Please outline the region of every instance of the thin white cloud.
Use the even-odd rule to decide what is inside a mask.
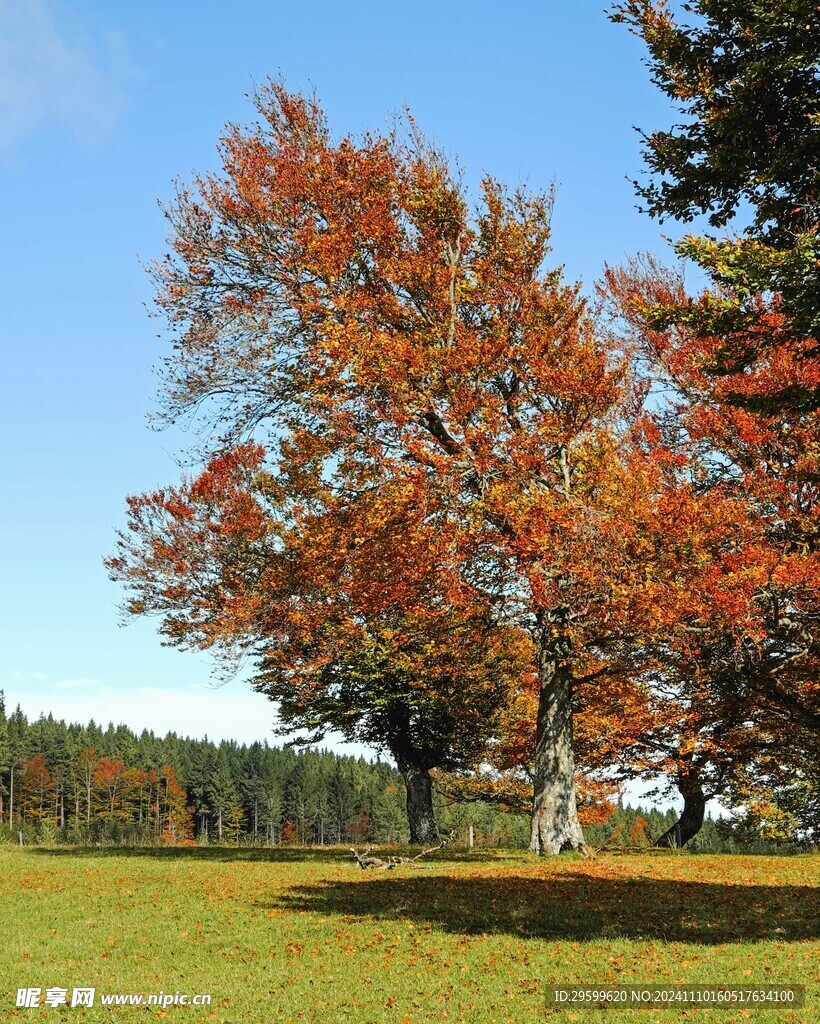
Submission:
[[[0,668],[0,690],[5,685],[16,686],[29,685],[35,683],[47,683],[50,677],[46,674],[38,671],[24,671],[19,669],[5,668]]]
[[[51,713],[56,718],[85,724],[92,719],[102,725],[124,723],[137,732],[147,729],[161,735],[171,731],[184,735],[251,742],[257,740],[271,739],[274,720],[273,708],[264,698],[240,686],[216,689],[202,685],[173,688],[154,686],[119,689],[92,679],[64,679],[51,688],[27,692],[7,694],[7,705],[19,703],[29,719]]]
[[[122,40],[116,33],[101,31],[96,39],[82,36],[71,22],[70,11],[64,7],[38,0],[0,0],[0,148],[11,148],[42,130],[66,132],[82,143],[94,142],[109,132],[115,122],[121,102],[121,78],[125,64]]]

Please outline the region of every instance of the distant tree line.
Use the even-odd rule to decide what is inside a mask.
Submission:
[[[408,842],[405,789],[400,771],[385,761],[342,755],[312,747],[304,749],[181,737],[171,732],[162,738],[145,729],[139,734],[124,726],[66,723],[49,715],[30,721],[19,707],[8,714],[0,691],[0,840],[23,842],[123,845],[182,845],[194,843],[277,845],[389,844]],[[454,802],[435,792],[435,813],[441,829],[479,847],[527,848],[530,825],[526,814],[512,813],[496,802]],[[591,844],[615,849],[647,846],[676,820],[676,811],[626,807],[619,803],[607,817],[587,825]],[[762,849],[771,846],[734,823],[726,824],[707,819],[699,835],[688,846],[694,851],[718,852],[749,847],[750,838]]]
[[[183,738],[171,733],[161,738],[147,731],[137,734],[125,726],[68,724],[48,716],[30,722],[19,708],[7,716],[0,702],[0,816],[5,832],[58,839],[79,843],[154,844],[175,845],[192,841],[318,844],[361,842],[389,843],[406,838],[401,778],[389,764],[312,749],[273,748],[265,743],[242,744]]]

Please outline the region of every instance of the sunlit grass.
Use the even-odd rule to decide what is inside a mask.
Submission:
[[[23,1020],[142,1020],[164,1012],[155,1007],[13,1009],[18,987],[93,986],[103,992],[211,993],[212,1007],[169,1007],[164,1014],[189,1021],[328,1022],[530,1022],[545,1018],[544,990],[552,984],[808,984],[810,1003],[803,1011],[606,1011],[609,1020],[637,1019],[642,1022],[682,1020],[815,1022],[820,1019],[818,995],[820,857],[663,856],[601,857],[591,863],[569,857],[539,861],[521,853],[437,856],[423,868],[361,872],[346,851],[258,851],[207,849],[152,851],[46,851],[0,850],[3,952],[0,956],[0,1015]],[[586,1019],[597,1010],[549,1011],[552,1020]]]

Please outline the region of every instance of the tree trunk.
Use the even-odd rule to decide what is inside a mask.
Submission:
[[[576,804],[572,709],[572,680],[561,642],[550,633],[540,639],[539,662],[540,694],[537,714],[533,809],[531,823],[531,850],[541,855],[556,854],[566,849],[586,849]]]
[[[684,807],[679,820],[654,842],[656,847],[681,848],[700,831],[704,821],[707,800],[697,775],[694,773],[679,777],[677,783],[677,787],[684,800]]]
[[[388,707],[387,714],[389,729],[387,744],[405,783],[406,791],[406,810],[410,833],[410,843],[427,845],[438,842],[440,838],[433,810],[432,793],[432,784],[429,772],[430,761],[425,756],[425,751],[415,744],[411,710],[404,701],[396,700]]]
[[[423,845],[438,842],[440,838],[433,810],[432,793],[432,784],[429,770],[394,754],[398,768],[404,780],[406,788],[406,810],[410,832],[410,843],[414,845]]]

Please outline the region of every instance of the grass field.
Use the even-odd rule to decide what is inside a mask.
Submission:
[[[745,1021],[820,1022],[818,983],[820,971],[820,857],[658,856],[600,857],[590,864],[567,856],[540,861],[522,853],[437,856],[425,868],[362,872],[344,851],[207,849],[111,851],[31,849],[0,851],[2,926],[0,1014],[10,1020],[144,1021],[148,1014],[190,1021],[245,1022],[463,1022],[584,1021],[603,1012],[610,1021]],[[803,1010],[545,1010],[545,986],[573,984],[806,984],[810,992]],[[14,1008],[18,987],[97,987],[97,1006]],[[101,1007],[98,994],[177,992],[212,994],[207,1007]]]

